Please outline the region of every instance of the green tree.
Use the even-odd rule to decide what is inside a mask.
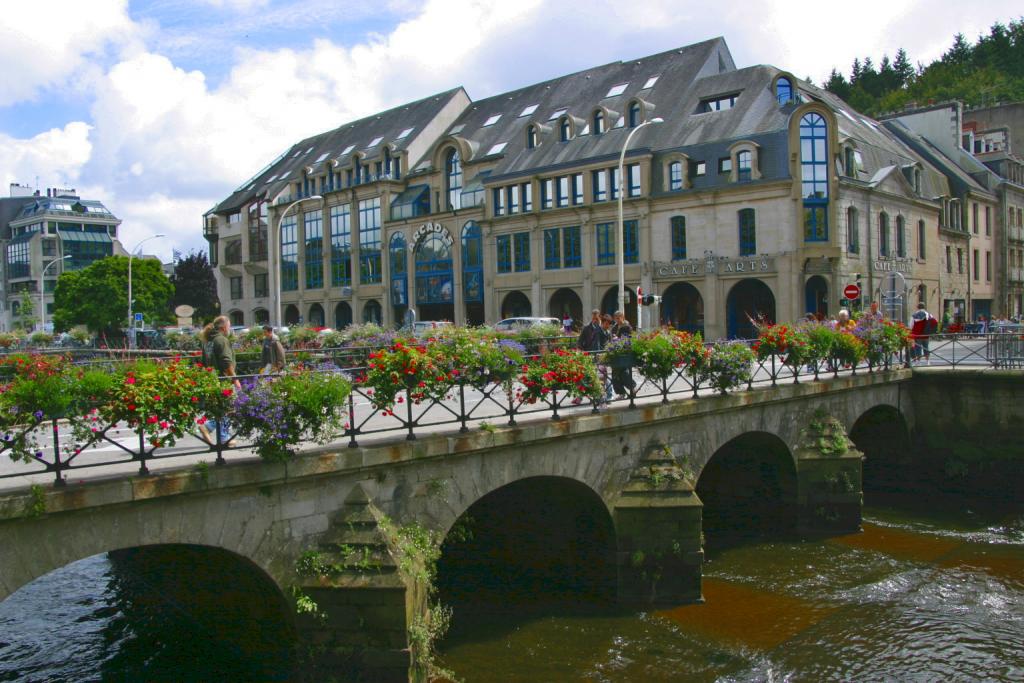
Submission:
[[[37,321],[36,317],[34,297],[27,291],[23,291],[19,298],[19,305],[16,326],[25,330],[29,330]]]
[[[190,252],[187,256],[176,260],[170,280],[174,288],[174,293],[171,308],[184,304],[191,306],[195,309],[195,316],[204,322],[218,315],[219,308],[214,271],[204,252]]]
[[[56,329],[67,329],[76,325],[84,325],[92,332],[111,335],[119,334],[127,327],[128,256],[113,256],[102,259],[79,271],[65,271],[58,280],[54,294],[54,321]],[[136,258],[132,260],[133,311],[141,314],[150,325],[167,324],[170,320],[168,304],[173,294],[173,286],[164,274],[159,260]]]

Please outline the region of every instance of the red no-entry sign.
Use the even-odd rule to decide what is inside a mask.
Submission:
[[[859,286],[855,284],[849,284],[845,286],[843,291],[844,297],[849,300],[854,300],[860,298],[861,290]]]

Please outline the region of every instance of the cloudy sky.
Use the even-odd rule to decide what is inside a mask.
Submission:
[[[169,236],[146,247],[168,259],[172,250],[203,248],[202,214],[298,139],[388,107],[462,84],[475,99],[595,65],[650,54],[717,36],[725,36],[738,66],[769,63],[821,83],[834,65],[846,72],[855,56],[891,54],[903,46],[914,63],[940,57],[958,31],[973,39],[994,23],[1021,15],[1019,0],[966,3],[956,0],[861,0],[840,5],[791,1],[592,0],[584,3],[557,0],[36,0],[4,3],[0,11],[0,177],[5,195],[9,183],[77,188],[83,197],[100,199],[123,220],[122,237],[127,247],[156,232]]]

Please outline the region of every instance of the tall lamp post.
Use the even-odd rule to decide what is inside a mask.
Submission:
[[[618,305],[617,310],[626,311],[626,301],[624,272],[623,215],[624,157],[631,140],[636,133],[647,125],[664,123],[664,119],[657,117],[648,121],[644,121],[632,129],[627,136],[622,147],[618,167],[618,213],[616,243],[615,250],[618,269]]]
[[[276,267],[272,258],[270,262],[270,267],[274,276],[275,290],[275,315],[274,324],[278,327],[282,327],[281,308],[281,278],[280,267],[284,264],[279,262]],[[295,207],[304,201],[313,200],[321,200],[324,198],[320,195],[311,195],[292,202],[280,215],[277,221],[276,240],[272,234],[271,251],[276,243],[278,250],[278,261],[281,261],[281,247],[280,243],[281,227],[284,217]]]
[[[46,312],[45,304],[44,279],[47,270],[56,264],[72,257],[71,255],[66,255],[58,259],[53,260],[43,268],[39,278],[40,313],[40,331],[45,332]]]
[[[157,234],[141,240],[129,253],[128,274],[128,310],[129,332],[129,348],[136,349],[136,335],[133,312],[132,275],[132,260],[135,253],[140,250],[143,244],[148,241],[166,236],[163,234]]]

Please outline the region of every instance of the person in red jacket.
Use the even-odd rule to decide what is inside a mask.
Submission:
[[[913,321],[911,329],[911,336],[915,343],[912,352],[912,357],[919,359],[923,354],[926,364],[930,363],[929,340],[930,334],[934,333],[937,328],[937,320],[927,311],[923,302],[919,302],[917,306],[917,311],[910,316]]]

